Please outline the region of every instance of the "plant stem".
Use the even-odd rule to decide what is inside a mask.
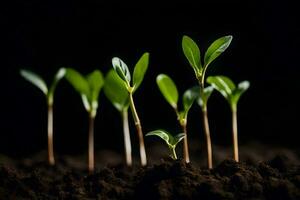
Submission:
[[[237,112],[238,111],[234,110],[232,112],[232,120],[233,136],[233,144],[234,158],[236,162],[239,162],[239,158],[238,145],[238,136],[237,119]]]
[[[171,150],[173,159],[176,160],[177,160],[177,156],[176,153],[175,148],[172,147]]]
[[[128,119],[128,113],[127,109],[124,109],[122,112],[123,126],[124,142],[125,150],[125,154],[126,162],[127,166],[131,166],[132,165],[131,144],[129,128]]]
[[[187,123],[185,122],[183,123],[181,123],[181,125],[183,132],[185,135],[184,139],[183,152],[185,162],[188,163],[190,162],[189,153],[188,146],[187,131]]]
[[[213,168],[212,159],[212,150],[210,134],[209,125],[208,119],[206,105],[205,107],[202,111],[203,115],[203,122],[206,139],[207,147],[207,156],[208,168],[211,169]]]
[[[88,143],[88,169],[89,173],[93,173],[94,169],[94,118],[91,114],[89,117],[89,126]]]
[[[52,167],[55,163],[53,147],[53,108],[52,104],[48,104],[48,130],[47,128],[48,134],[48,162]]]
[[[141,165],[144,166],[147,164],[146,154],[145,150],[144,141],[143,135],[142,128],[139,118],[138,114],[137,114],[133,99],[132,92],[130,92],[129,95],[130,102],[130,106],[132,113],[135,124],[136,127],[139,140],[140,150]]]

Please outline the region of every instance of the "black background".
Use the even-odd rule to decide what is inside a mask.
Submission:
[[[111,67],[111,58],[117,56],[123,59],[131,69],[144,51],[150,52],[150,64],[144,82],[136,94],[135,99],[145,132],[159,128],[166,129],[174,133],[180,131],[174,114],[157,89],[155,78],[159,73],[167,73],[174,79],[178,86],[180,93],[197,83],[192,69],[184,58],[181,48],[181,39],[184,34],[191,36],[199,45],[202,53],[211,42],[219,37],[230,34],[234,37],[230,48],[209,67],[208,75],[224,74],[229,76],[236,82],[248,79],[251,83],[251,88],[241,99],[239,106],[239,137],[241,144],[253,141],[275,144],[287,147],[294,147],[298,145],[299,125],[299,47],[300,36],[297,6],[287,1],[284,3],[253,1],[238,3],[228,1],[209,3],[188,3],[156,4],[145,1],[130,5],[125,3],[104,3],[98,0],[84,1],[28,1],[12,2],[2,7],[4,15],[1,27],[1,92],[0,151],[9,155],[22,155],[36,152],[46,148],[46,102],[41,92],[33,87],[19,76],[19,69],[24,68],[32,70],[44,77],[49,83],[59,67],[72,67],[83,73],[88,73],[97,68],[106,73]],[[55,150],[62,153],[80,153],[85,151],[87,143],[87,116],[79,96],[66,81],[62,81],[57,89],[55,99]],[[96,149],[108,149],[122,151],[123,147],[120,116],[101,93],[95,133]],[[209,102],[209,117],[213,143],[224,145],[231,145],[231,122],[229,106],[219,94],[215,92]],[[190,139],[204,141],[199,107],[195,105],[189,117]],[[132,126],[132,138],[136,142],[135,131]]]

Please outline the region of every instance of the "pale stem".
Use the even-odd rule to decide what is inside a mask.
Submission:
[[[234,160],[237,162],[239,162],[239,158],[238,145],[238,135],[237,118],[237,113],[236,111],[232,111],[232,120],[233,136],[233,146],[234,156]]]
[[[208,119],[206,105],[205,107],[202,111],[203,115],[203,122],[206,139],[207,149],[207,156],[208,168],[211,169],[213,168],[212,159],[212,150],[211,139],[210,135],[209,124]]]
[[[127,109],[124,109],[122,112],[123,128],[124,139],[125,153],[126,162],[127,166],[131,166],[132,164],[132,157],[131,152],[132,152],[131,148],[131,144],[129,128],[128,119],[128,113]]]
[[[88,143],[88,169],[89,173],[93,173],[94,171],[94,118],[93,116],[89,116],[89,126]]]
[[[48,130],[47,128],[48,136],[48,162],[52,167],[55,163],[53,147],[53,107],[50,103],[50,105],[48,105]]]
[[[139,140],[140,149],[140,153],[141,165],[143,166],[147,165],[147,162],[145,148],[143,135],[142,128],[139,118],[138,114],[137,114],[133,99],[132,94],[133,93],[129,93],[130,105],[130,106],[135,123],[136,128]]]
[[[177,160],[177,156],[176,153],[175,148],[172,147],[171,150],[173,159],[176,160]]]
[[[187,123],[185,122],[181,124],[183,132],[185,135],[184,139],[183,152],[185,162],[188,163],[190,162],[189,153],[188,146],[187,131]]]

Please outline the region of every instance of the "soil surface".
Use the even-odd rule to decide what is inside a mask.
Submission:
[[[168,158],[161,159],[145,167],[134,166],[129,168],[121,164],[108,165],[97,168],[94,174],[89,175],[79,164],[67,157],[59,158],[55,167],[48,166],[47,163],[36,158],[26,159],[4,163],[2,158],[0,169],[0,199],[6,200],[13,199],[78,199],[82,200],[93,199],[197,199],[264,199],[268,200],[281,199],[287,200],[292,199],[300,199],[300,169],[299,160],[294,160],[290,152],[285,151],[266,161],[255,163],[244,158],[244,162],[238,163],[230,159],[223,159],[213,170],[208,170],[196,163],[187,164],[181,160],[174,161]]]

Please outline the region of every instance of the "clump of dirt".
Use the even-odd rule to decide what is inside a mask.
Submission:
[[[162,159],[159,163],[145,167],[137,167],[129,168],[121,165],[104,167],[97,170],[94,174],[88,175],[85,171],[72,168],[62,161],[54,167],[49,167],[45,162],[33,162],[7,166],[2,164],[0,167],[0,199],[92,199],[199,199],[273,199],[283,199],[287,200],[292,199],[300,199],[300,166],[295,164],[284,155],[279,155],[266,162],[262,162],[257,165],[246,164],[242,162],[238,163],[233,160],[227,159],[222,162],[212,170],[203,169],[191,163],[187,164],[182,160],[175,161],[168,159]]]

